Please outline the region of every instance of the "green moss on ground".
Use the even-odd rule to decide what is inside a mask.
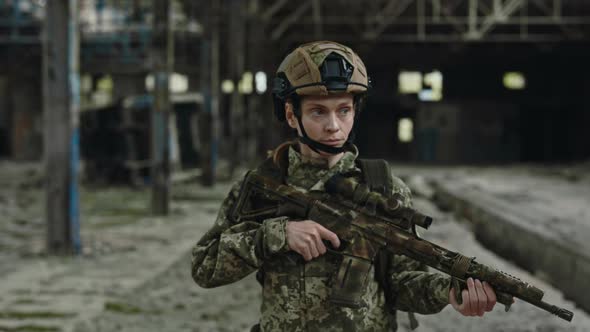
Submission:
[[[51,319],[66,318],[75,316],[77,314],[73,313],[54,312],[48,311],[5,311],[0,313],[0,319],[27,319],[36,318]]]
[[[104,305],[104,309],[108,311],[111,311],[119,313],[128,314],[139,314],[143,312],[143,310],[139,307],[124,303],[118,302],[106,302]]]
[[[14,301],[13,300],[13,304],[17,304],[15,305],[22,304],[32,304],[36,303],[35,300],[34,300],[30,298],[20,298],[22,299],[18,299]]]
[[[9,332],[60,332],[61,330],[60,328],[52,326],[29,325],[24,325],[16,327],[9,327],[0,325],[0,331]]]
[[[147,310],[135,305],[130,304],[121,302],[106,302],[104,305],[104,310],[124,314],[130,315],[143,314],[147,313],[148,314],[161,314],[162,312],[158,310]]]

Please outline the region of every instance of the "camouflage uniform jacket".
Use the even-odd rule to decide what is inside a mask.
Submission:
[[[330,290],[329,280],[337,268],[338,261],[335,255],[325,254],[309,262],[301,260],[285,259],[285,255],[298,255],[288,249],[285,232],[287,217],[280,217],[257,221],[233,222],[228,216],[238,196],[241,180],[232,189],[222,205],[214,225],[193,248],[192,275],[196,283],[203,287],[216,287],[237,281],[261,268],[264,270],[260,326],[262,331],[391,331],[397,328],[395,317],[387,307],[384,292],[377,281],[372,278],[368,283],[363,299],[364,306],[358,308],[341,307],[328,301]],[[395,304],[395,309],[425,314],[438,313],[448,302],[450,279],[442,274],[420,271],[417,262],[402,256],[388,255],[390,260],[387,277]],[[285,182],[304,191],[324,191],[323,183],[336,173],[355,174],[360,179],[362,175],[355,163],[357,150],[346,152],[341,160],[331,168],[304,159],[291,146],[288,150],[288,168]],[[411,205],[411,194],[406,185],[395,177],[394,191],[403,194],[407,206]]]

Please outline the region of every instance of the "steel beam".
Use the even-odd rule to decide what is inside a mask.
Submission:
[[[398,43],[469,43],[473,42],[480,43],[558,43],[564,41],[562,34],[556,33],[550,33],[546,34],[538,33],[529,33],[527,39],[523,40],[518,33],[492,34],[488,34],[486,37],[479,40],[467,40],[462,36],[457,34],[431,33],[426,35],[424,40],[418,40],[415,33],[390,33],[388,34],[382,34],[379,38],[379,44]],[[357,36],[352,36],[349,34],[333,34],[325,37],[345,43],[371,43],[373,41],[359,40]],[[290,36],[289,42],[296,43],[300,43],[309,41],[309,37],[306,33]],[[581,39],[575,40],[566,40],[566,42],[579,43],[587,43],[587,40]]]
[[[512,15],[516,10],[522,6],[524,0],[510,0],[503,6],[499,10],[499,15],[496,11],[494,15],[490,15],[485,18],[480,28],[475,35],[471,36],[475,39],[480,39],[492,29],[497,22],[502,20]]]
[[[557,20],[551,15],[539,15],[531,16],[527,15],[527,20],[529,25],[590,25],[590,16],[560,16]],[[439,26],[454,24],[458,26],[458,31],[464,31],[469,23],[469,17],[453,15],[447,11],[443,12],[441,7],[441,16],[424,16],[424,22],[426,25]],[[359,18],[351,16],[325,16],[321,18],[323,26],[340,25],[344,25]],[[394,22],[389,25],[414,25],[418,24],[417,18],[413,16],[407,17],[398,17]],[[520,17],[509,17],[504,20],[494,23],[497,25],[518,25],[522,22]],[[316,25],[313,18],[302,18],[292,25],[297,26]],[[271,25],[278,24],[283,21],[278,19],[267,22]]]
[[[469,36],[473,36],[477,35],[477,22],[478,14],[477,15],[478,8],[477,10],[478,1],[476,0],[469,0],[469,15],[468,34]]]
[[[493,0],[493,16],[497,19],[495,20],[500,20],[502,5],[502,0]]]
[[[562,0],[532,0],[531,5],[540,8],[545,15],[530,16],[527,10],[522,9],[529,0],[444,0],[417,0],[413,1],[395,0],[372,1],[361,7],[365,14],[350,14],[342,12],[331,11],[329,16],[324,12],[318,13],[319,0],[312,0],[305,2],[286,16],[274,19],[266,16],[268,26],[274,27],[272,40],[276,41],[282,37],[285,31],[296,26],[300,29],[303,25],[307,34],[319,38],[337,39],[331,35],[319,37],[327,31],[326,26],[343,25],[353,25],[353,31],[357,32],[353,37],[358,41],[379,42],[381,35],[387,32],[389,26],[415,26],[415,41],[427,40],[429,34],[445,31],[439,27],[449,26],[458,32],[460,39],[467,41],[480,41],[488,37],[495,26],[513,26],[518,29],[507,30],[512,32],[506,33],[499,39],[505,39],[507,34],[512,33],[524,42],[531,33],[539,38],[546,35],[542,28],[531,28],[540,25],[554,26],[561,30],[564,40],[578,41],[588,39],[584,26],[590,24],[590,16],[586,17],[574,12],[567,13],[568,15],[562,16]],[[310,5],[312,9],[312,15],[303,15]],[[404,40],[408,29],[398,32],[404,34]],[[408,9],[415,4],[416,12]],[[283,1],[277,1],[273,7],[277,7]],[[457,36],[453,35],[449,39],[456,40]],[[554,40],[554,35],[549,39]]]
[[[579,31],[575,30],[569,27],[565,26],[566,19],[563,19],[561,15],[561,0],[553,0],[553,8],[551,8],[544,3],[540,0],[533,0],[533,3],[550,17],[553,22],[551,23],[558,26],[563,33],[570,39],[574,39],[579,38],[584,35]]]
[[[291,25],[295,23],[305,12],[311,8],[313,0],[309,0],[304,3],[300,5],[297,9],[283,20],[274,30],[271,34],[271,41],[277,41]]]
[[[321,7],[320,0],[313,0],[312,4],[313,18],[315,23],[314,26],[315,27],[314,31],[314,35],[316,40],[321,40],[323,35],[321,12]]]
[[[493,13],[493,9],[489,7],[487,3],[483,1],[479,1],[478,3],[478,7],[479,11],[483,13],[485,15],[492,15]]]
[[[386,9],[382,12],[385,14],[377,16],[378,25],[372,31],[368,31],[364,34],[364,38],[371,40],[376,40],[382,32],[404,12],[414,0],[391,0]]]
[[[521,5],[520,16],[521,21],[520,28],[520,35],[522,39],[526,39],[526,38],[528,34],[528,21],[527,17],[528,11],[528,1],[524,0],[522,7]]]
[[[436,22],[440,22],[441,12],[441,0],[431,0],[432,8],[432,16],[434,21]]]
[[[561,18],[562,14],[562,4],[561,0],[553,0],[553,17],[557,19],[557,18]]]
[[[416,17],[417,21],[417,37],[420,41],[424,39],[426,34],[425,21],[425,0],[417,0],[417,13]]]
[[[441,7],[442,11],[444,15],[446,21],[447,21],[454,27],[456,31],[463,35],[464,34],[465,34],[466,29],[464,25],[456,18],[452,15],[452,9],[451,9],[447,7]]]
[[[288,0],[279,0],[275,2],[274,2],[272,6],[271,6],[265,11],[261,14],[261,17],[263,21],[268,21],[272,17],[283,7],[288,3]]]

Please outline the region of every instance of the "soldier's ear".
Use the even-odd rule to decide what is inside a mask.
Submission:
[[[285,117],[288,124],[291,128],[296,129],[297,129],[297,121],[295,117],[294,110],[292,102],[286,100],[285,105]]]

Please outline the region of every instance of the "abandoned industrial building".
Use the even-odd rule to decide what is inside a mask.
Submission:
[[[0,331],[141,331],[380,330],[384,326],[399,331],[425,331],[590,331],[590,97],[590,1],[579,0],[0,0]],[[464,307],[446,298],[438,314],[405,306],[403,293],[413,282],[394,284],[393,301],[380,278],[378,255],[358,258],[357,252],[371,252],[375,234],[383,236],[378,249],[430,267],[419,276],[436,275],[469,292],[468,277],[489,282],[499,302],[481,317],[465,317]],[[296,249],[292,225],[309,221],[328,228],[320,219],[321,208],[329,208],[356,231],[335,234],[347,244],[337,250],[320,237],[315,256],[309,259]],[[447,265],[448,254],[426,259],[391,239],[401,233],[400,238],[429,241],[458,255]],[[360,181],[349,198],[332,191],[327,175],[341,175]],[[364,292],[356,310],[341,304],[345,298],[360,287]],[[365,266],[369,276],[349,290],[345,281]],[[383,306],[393,323],[368,323]],[[474,273],[479,263],[492,268],[501,277]],[[400,210],[432,217],[432,223],[392,212]],[[282,197],[269,194],[273,176],[280,180]],[[302,197],[312,202],[303,215],[293,199]],[[332,276],[324,266],[345,266],[349,267]],[[366,226],[368,220],[388,221],[385,226]],[[430,287],[413,299],[430,299]],[[377,169],[375,160],[387,160],[386,167]],[[520,288],[499,282],[527,282]],[[256,183],[252,173],[269,177]],[[278,236],[279,244],[267,244]]]

